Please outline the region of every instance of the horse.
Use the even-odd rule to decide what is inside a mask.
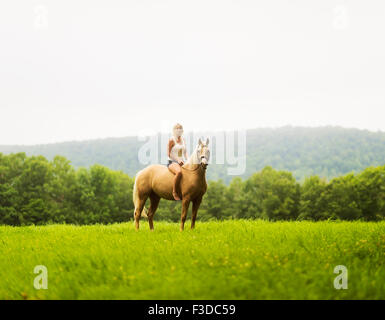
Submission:
[[[139,230],[139,221],[142,214],[148,218],[150,230],[154,230],[153,218],[161,198],[169,200],[175,201],[172,192],[174,175],[165,165],[153,164],[140,171],[136,174],[133,193],[135,229]],[[209,141],[208,137],[204,143],[200,138],[194,151],[184,165],[182,165],[182,174],[179,185],[179,189],[182,203],[180,231],[184,231],[184,226],[190,202],[192,203],[191,229],[194,229],[198,210],[202,200],[203,195],[205,194],[207,189],[206,174],[210,153],[208,146]],[[145,202],[150,197],[150,206],[148,210],[145,207]]]

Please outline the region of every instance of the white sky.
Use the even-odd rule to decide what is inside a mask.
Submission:
[[[186,131],[232,129],[281,126],[289,124],[306,126],[335,125],[385,131],[385,1],[301,0],[282,1],[226,0],[163,1],[159,0],[42,1],[0,0],[0,107],[1,113],[0,144],[30,144],[134,135],[167,130],[174,122],[182,122]]]

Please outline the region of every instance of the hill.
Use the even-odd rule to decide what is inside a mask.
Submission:
[[[385,133],[354,129],[348,129],[337,127],[322,127],[316,128],[294,127],[289,126],[275,129],[265,128],[247,130],[246,135],[247,148],[246,157],[246,172],[241,176],[245,178],[267,166],[271,166],[276,169],[292,171],[296,179],[301,180],[306,176],[315,175],[329,179],[351,172],[359,172],[370,166],[379,166],[385,164]],[[75,167],[88,167],[97,163],[108,167],[114,170],[121,170],[131,176],[145,166],[138,161],[138,152],[145,142],[140,140],[136,137],[122,137],[83,141],[77,141],[31,146],[16,145],[12,146],[0,146],[0,152],[7,154],[25,151],[27,155],[42,155],[51,160],[56,155],[61,155],[69,159]],[[213,180],[221,179],[227,183],[234,177],[227,174],[228,165],[215,164],[216,156],[216,141],[215,136],[222,132],[203,132],[195,135],[212,136],[212,151],[213,163],[208,171],[208,179]],[[159,141],[158,146],[164,153],[166,148],[160,141],[161,135],[157,135]],[[161,161],[159,157],[155,162],[166,163]],[[186,138],[193,136],[187,133]],[[192,145],[189,149],[190,153]]]

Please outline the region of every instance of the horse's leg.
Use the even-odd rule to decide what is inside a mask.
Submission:
[[[159,204],[160,198],[159,196],[154,193],[153,192],[150,196],[150,199],[151,203],[147,214],[150,230],[152,230],[154,229],[153,224],[153,218]]]
[[[181,220],[180,231],[183,231],[184,229],[184,225],[187,215],[190,202],[190,199],[182,199],[182,209]]]
[[[193,200],[192,210],[191,223],[191,229],[194,229],[195,225],[195,222],[198,210],[202,200],[202,197],[200,197]]]
[[[146,197],[142,199],[138,199],[138,202],[136,207],[135,208],[135,227],[137,231],[139,228],[139,222],[145,203],[147,199],[147,197]]]

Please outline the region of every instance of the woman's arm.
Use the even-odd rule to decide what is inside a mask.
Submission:
[[[171,154],[171,150],[175,143],[172,138],[171,140],[170,138],[168,145],[168,151],[167,153],[169,158],[172,159],[170,155]],[[173,160],[178,160],[176,159],[175,159]]]

